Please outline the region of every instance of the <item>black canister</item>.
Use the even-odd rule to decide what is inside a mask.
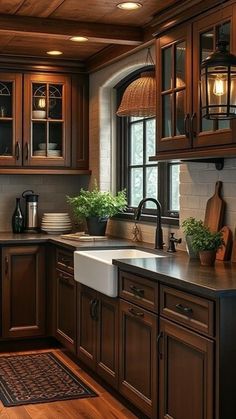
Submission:
[[[12,218],[12,229],[13,233],[22,233],[24,230],[24,219],[22,211],[20,205],[20,198],[16,198],[16,205]]]

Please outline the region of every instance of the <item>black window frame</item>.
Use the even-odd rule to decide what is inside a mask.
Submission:
[[[116,168],[117,190],[126,189],[129,191],[128,179],[129,155],[128,144],[129,146],[129,127],[132,123],[129,117],[117,117],[117,125],[116,123],[117,130],[116,135],[117,139],[116,144],[116,159],[117,163]],[[169,210],[170,196],[171,187],[170,186],[170,169],[173,164],[178,164],[175,162],[159,162],[155,163],[149,167],[157,165],[158,169],[158,200],[160,201],[162,208],[162,223],[170,225],[179,225],[179,212]],[[126,88],[130,83],[138,78],[142,72],[153,69],[153,66],[146,66],[141,69],[135,71],[120,82],[115,87],[117,94],[116,96],[117,100],[117,109],[121,101],[122,96]],[[152,209],[144,208],[142,212],[141,221],[148,222],[156,222],[156,210]],[[115,218],[122,219],[133,219],[135,210],[135,207],[128,207],[125,213],[115,216]],[[153,119],[151,117],[142,121]]]

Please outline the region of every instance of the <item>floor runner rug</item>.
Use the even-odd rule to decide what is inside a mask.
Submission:
[[[43,403],[97,396],[97,394],[93,391],[65,365],[53,354],[48,352],[46,353],[30,354],[6,356],[0,356],[0,398],[4,406],[8,407],[28,404]]]

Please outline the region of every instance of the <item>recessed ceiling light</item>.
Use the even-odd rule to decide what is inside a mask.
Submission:
[[[74,36],[70,38],[71,41],[78,42],[84,42],[88,41],[88,38],[81,36]]]
[[[61,55],[64,53],[62,52],[57,50],[53,50],[51,51],[47,51],[47,54],[50,55],[55,55],[53,56]]]
[[[117,4],[117,7],[124,10],[136,10],[142,7],[142,4],[138,2],[124,2]]]

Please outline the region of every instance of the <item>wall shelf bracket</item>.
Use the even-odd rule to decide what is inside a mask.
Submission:
[[[215,165],[216,170],[220,171],[221,170],[224,168],[224,158],[208,158],[206,159],[191,159],[183,160],[180,162],[186,162],[203,163],[214,163]]]

